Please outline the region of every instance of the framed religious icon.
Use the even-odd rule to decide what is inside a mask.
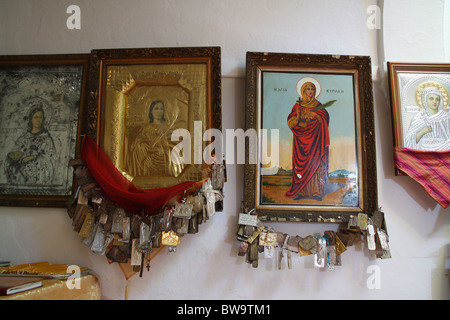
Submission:
[[[450,150],[450,115],[449,102],[450,80],[450,64],[416,63],[406,63],[388,62],[390,91],[394,139],[394,146],[427,151],[441,151]]]
[[[101,49],[92,51],[90,68],[87,131],[88,135],[93,138],[118,170],[139,189],[152,189],[172,186],[187,181],[200,181],[204,175],[203,168],[203,152],[207,144],[204,134],[208,129],[221,129],[221,56],[220,47],[200,47],[182,48]]]
[[[247,52],[246,131],[255,133],[258,143],[248,143],[245,173],[244,207],[250,210],[255,209],[260,220],[312,222],[343,222],[360,213],[373,213],[377,208],[377,191],[375,141],[371,68],[370,57]]]
[[[0,204],[7,206],[26,206],[63,207],[76,190],[76,183],[73,176],[73,170],[68,164],[80,151],[81,140],[80,135],[83,120],[84,96],[89,58],[89,54],[71,54],[67,55],[40,55],[0,56],[0,129],[2,136],[0,151]]]

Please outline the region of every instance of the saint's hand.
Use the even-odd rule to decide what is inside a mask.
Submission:
[[[36,158],[32,155],[25,157],[21,160],[23,161],[21,162],[26,163],[35,159]]]
[[[418,143],[420,140],[424,135],[432,132],[432,128],[430,126],[426,126],[422,128],[416,135],[416,142]]]

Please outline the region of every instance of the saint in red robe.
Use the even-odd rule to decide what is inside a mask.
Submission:
[[[324,109],[312,111],[322,105],[314,97],[308,102],[305,94],[303,94],[304,99],[300,99],[294,106],[288,117],[288,124],[293,134],[292,165],[293,163],[292,171],[293,175],[291,185],[289,189],[286,193],[286,197],[297,199],[306,198],[313,198],[318,200],[322,200],[324,188],[328,178],[328,153],[330,142],[328,126],[329,122],[329,113]],[[305,83],[305,85],[315,86],[312,83]]]

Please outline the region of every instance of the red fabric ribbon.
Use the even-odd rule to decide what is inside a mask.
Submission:
[[[428,151],[418,150],[401,147],[394,147],[394,163],[396,167],[404,172],[423,186],[426,190],[443,208],[447,208],[450,203],[450,150],[446,151]]]
[[[184,182],[174,186],[154,189],[139,189],[122,175],[113,164],[108,157],[95,142],[93,139],[86,135],[84,141],[81,153],[81,157],[94,178],[105,193],[109,198],[124,209],[136,214],[153,215],[159,214],[161,207],[169,200],[179,195],[192,187],[199,188],[204,181],[194,181]]]

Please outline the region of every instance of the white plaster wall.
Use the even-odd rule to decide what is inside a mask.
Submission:
[[[150,271],[126,281],[117,265],[109,265],[104,257],[95,255],[81,244],[64,209],[0,207],[0,260],[9,260],[14,264],[39,261],[80,265],[92,269],[99,277],[105,299],[123,299],[126,285],[131,299],[450,299],[448,274],[450,250],[449,239],[450,232],[449,209],[444,210],[435,203],[418,184],[407,177],[395,177],[392,161],[392,135],[390,111],[384,71],[386,61],[450,61],[445,49],[444,14],[444,0],[410,1],[387,0],[379,4],[384,13],[380,29],[367,29],[367,8],[378,2],[366,0],[324,0],[314,1],[292,0],[273,1],[269,0],[150,0],[107,0],[1,0],[0,5],[0,54],[87,53],[92,49],[141,47],[222,46],[223,102],[223,129],[244,128],[245,90],[245,53],[251,51],[371,55],[374,67],[374,84],[379,204],[386,214],[393,259],[375,260],[362,246],[350,247],[343,255],[343,265],[332,272],[313,269],[312,257],[294,257],[292,269],[277,270],[274,260],[261,260],[258,268],[254,269],[237,256],[239,242],[235,238],[238,209],[242,200],[243,169],[241,165],[228,165],[228,181],[225,188],[225,209],[201,226],[198,235],[185,235],[176,253],[163,252],[154,259]],[[336,230],[337,224],[290,224],[276,223],[273,228],[292,234],[306,235],[331,229]],[[77,4],[81,10],[81,30],[70,30],[66,28],[67,6]],[[378,265],[381,277],[381,288],[372,290],[367,287],[367,267]]]

